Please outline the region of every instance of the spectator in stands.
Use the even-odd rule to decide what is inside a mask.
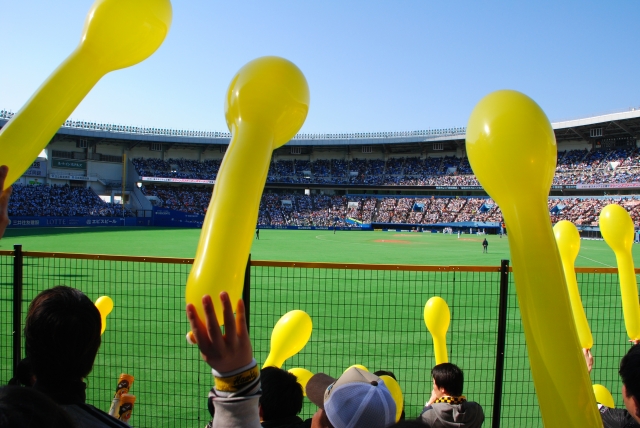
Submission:
[[[632,340],[633,345],[622,359],[620,363],[619,374],[623,383],[622,390],[622,395],[625,408],[609,408],[599,403],[598,405],[604,426],[604,428],[629,428],[640,427],[640,341],[636,340]],[[588,371],[591,372],[593,365],[593,358],[589,350],[583,349]]]
[[[24,330],[26,355],[30,362],[36,379],[33,388],[45,394],[65,409],[78,427],[127,427],[128,425],[85,403],[86,397],[84,380],[91,372],[101,341],[101,317],[99,311],[90,299],[80,291],[66,286],[57,286],[39,293],[29,306]]]
[[[0,166],[0,240],[3,235],[5,230],[9,223],[8,210],[8,205],[10,196],[12,192],[12,187],[5,188],[4,184],[8,173],[8,166]]]
[[[373,374],[355,367],[347,369],[337,380],[323,373],[315,374],[308,382],[306,387],[307,397],[319,407],[312,420],[311,428],[342,428],[351,427],[384,428],[395,425],[396,405],[383,380]]]
[[[265,367],[261,372],[262,394],[259,400],[260,409],[259,410],[262,421],[262,428],[302,428],[311,426],[311,419],[304,421],[297,416],[302,409],[304,395],[303,394],[302,386],[298,383],[296,376],[286,371],[276,367]]]
[[[261,370],[260,375],[262,387],[262,393],[259,399],[259,413],[263,428],[307,428],[311,426],[311,419],[304,421],[297,416],[301,411],[304,397],[302,387],[298,382],[296,376],[286,371],[276,367],[266,367]],[[215,418],[215,412],[213,402],[216,396],[215,388],[210,391],[208,406],[211,416]],[[208,426],[209,427],[213,426],[213,418]]]
[[[478,403],[467,401],[463,394],[463,388],[464,378],[462,370],[454,364],[448,363],[442,363],[437,365],[432,369],[431,374],[433,381],[433,388],[431,396],[419,418],[431,428],[446,428],[450,427],[469,428],[481,427],[484,420],[484,414],[482,408]]]
[[[260,372],[252,353],[252,348],[247,329],[244,303],[239,301],[236,309],[235,316],[228,294],[222,291],[220,297],[223,308],[223,315],[225,330],[224,336],[219,326],[210,296],[204,296],[202,300],[205,316],[205,323],[200,319],[193,304],[187,304],[186,311],[195,340],[203,358],[211,368],[215,379],[212,400],[215,410],[212,427],[260,428],[259,408],[260,386]]]
[[[49,216],[53,217],[66,216],[95,216],[118,217],[123,217],[122,204],[110,204],[103,201],[91,188],[49,185],[23,185],[14,185],[9,212],[9,216]],[[125,210],[124,216],[134,216],[130,210]]]

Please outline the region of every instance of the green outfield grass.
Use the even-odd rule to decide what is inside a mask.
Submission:
[[[315,372],[323,370],[335,376],[351,364],[363,364],[372,369],[394,369],[404,390],[408,417],[416,417],[430,393],[429,370],[433,362],[432,344],[421,317],[424,304],[430,296],[440,295],[451,305],[452,323],[447,337],[450,356],[469,376],[464,392],[481,403],[490,418],[493,386],[497,305],[497,273],[466,272],[422,272],[265,268],[252,268],[252,337],[256,359],[263,362],[268,353],[270,330],[280,316],[293,308],[307,311],[314,321],[314,334],[306,349],[286,362],[284,368],[303,367]],[[62,283],[80,288],[94,300],[101,295],[111,295],[116,303],[88,388],[89,401],[106,411],[109,405],[108,397],[120,372],[135,366],[136,383],[132,391],[139,395],[135,426],[204,426],[207,416],[204,398],[211,382],[206,365],[199,360],[197,349],[184,344],[184,334],[189,328],[183,313],[184,286],[190,265],[25,258],[28,271],[24,299],[28,302],[38,290]],[[264,229],[253,243],[251,259],[291,261],[384,264],[498,266],[501,259],[509,259],[508,239],[489,234],[489,254],[482,254],[482,236],[401,232],[295,231]],[[145,228],[53,228],[49,229],[9,229],[0,243],[0,250],[11,250],[14,244],[23,244],[23,251],[57,252],[193,258],[201,230]],[[591,379],[610,388],[617,403],[621,403],[616,367],[626,345],[616,289],[616,275],[609,276],[605,282],[585,274],[578,278],[594,335],[598,367]],[[508,320],[508,354],[502,426],[541,427],[526,357],[515,293],[511,293]],[[603,241],[582,240],[577,266],[616,267],[615,256]],[[7,373],[11,336],[9,331],[1,337],[3,373]],[[10,305],[11,276],[0,271],[3,304]],[[304,415],[309,417],[315,407],[307,402]],[[3,317],[7,317],[10,309],[3,309]]]
[[[489,254],[483,254],[481,244],[484,236],[464,235],[458,240],[457,235],[403,232],[373,232],[339,231],[335,234],[331,231],[300,231],[263,229],[260,233],[260,240],[254,240],[251,257],[255,260],[274,260],[322,262],[389,264],[450,265],[499,265],[501,259],[510,259],[508,239],[493,235],[486,235],[489,244]],[[200,229],[120,228],[44,228],[40,229],[9,229],[0,243],[0,249],[7,250],[12,249],[14,244],[23,244],[23,251],[36,251],[171,257],[194,257]],[[615,255],[602,240],[582,240],[576,266],[593,267],[616,267]],[[636,251],[634,257],[635,266],[640,266],[640,253]]]

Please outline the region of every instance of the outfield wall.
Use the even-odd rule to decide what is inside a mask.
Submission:
[[[24,217],[11,216],[10,221],[9,228],[26,228],[49,227],[77,227],[132,226],[150,225],[150,219],[146,218],[124,217],[117,217],[83,216],[73,217]]]

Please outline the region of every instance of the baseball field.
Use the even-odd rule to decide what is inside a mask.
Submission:
[[[452,322],[446,337],[449,359],[462,367],[466,374],[465,393],[484,407],[489,425],[493,408],[499,283],[497,267],[502,259],[509,259],[508,238],[488,235],[488,253],[482,253],[482,235],[450,235],[406,232],[296,231],[263,229],[253,243],[251,277],[251,333],[256,359],[263,362],[268,354],[271,329],[280,316],[292,309],[304,309],[313,319],[314,329],[308,346],[284,363],[283,369],[299,367],[336,376],[351,364],[362,364],[373,370],[393,370],[404,391],[407,417],[416,417],[430,393],[429,371],[434,362],[433,344],[422,319],[423,304],[432,296],[442,296],[449,304]],[[105,410],[110,406],[109,396],[121,371],[137,377],[132,390],[138,397],[132,423],[136,426],[204,426],[208,417],[205,398],[212,381],[205,364],[199,360],[197,349],[185,344],[184,335],[189,329],[183,311],[184,285],[191,265],[183,260],[194,256],[200,229],[114,228],[53,228],[49,229],[9,229],[0,243],[0,250],[10,250],[19,243],[26,252],[56,253],[56,257],[44,256],[25,257],[23,310],[39,290],[61,283],[80,288],[94,301],[101,295],[111,295],[115,304],[94,369],[88,380],[88,401]],[[578,274],[583,303],[594,334],[596,365],[591,379],[610,388],[617,403],[622,403],[616,367],[626,345],[616,274]],[[541,427],[519,316],[518,305],[511,275],[505,358],[505,380],[501,416],[503,426]],[[0,367],[3,378],[10,376],[11,334],[11,257],[0,256],[2,295],[2,356]],[[602,240],[582,240],[576,266],[599,268],[617,267],[614,254]],[[60,257],[60,253],[73,253],[174,258],[171,262],[94,258]],[[263,261],[350,263],[373,265],[369,268],[297,266],[287,263],[272,265]],[[395,265],[426,265],[434,267],[424,270],[399,268]],[[302,415],[310,417],[314,406],[307,402]],[[393,266],[376,270],[381,263]]]

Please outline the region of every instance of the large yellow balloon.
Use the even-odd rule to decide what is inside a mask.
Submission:
[[[580,249],[580,235],[575,225],[568,220],[562,220],[555,225],[553,229],[561,259],[566,282],[569,294],[573,316],[575,322],[580,344],[582,348],[591,349],[593,345],[593,338],[580,297],[576,277],[574,265]]]
[[[544,425],[548,427],[583,426],[602,426],[578,339],[559,254],[554,239],[547,203],[556,165],[557,149],[553,130],[546,116],[539,106],[527,96],[515,91],[501,90],[488,95],[475,106],[467,125],[466,146],[470,164],[480,183],[501,208],[507,228],[515,282],[529,355],[530,365]]]
[[[638,302],[638,290],[632,255],[632,248],[634,237],[634,224],[628,212],[620,206],[615,204],[611,204],[604,207],[600,214],[599,220],[600,230],[605,241],[615,253],[617,263],[625,325],[629,338],[635,340],[640,339],[640,310]]]
[[[594,384],[593,389],[596,401],[602,404],[607,407],[611,408],[615,408],[614,400],[611,394],[607,388],[602,385],[598,384]]]
[[[296,376],[298,383],[302,386],[303,394],[306,397],[306,386],[311,377],[313,377],[314,374],[308,370],[303,368],[293,368],[288,370],[288,372]]]
[[[393,399],[396,405],[396,423],[400,420],[403,408],[403,394],[401,389],[397,381],[391,377],[387,375],[381,375],[380,378],[384,381],[385,385],[390,392]]]
[[[234,77],[229,87],[225,101],[226,119],[233,137],[219,169],[216,182],[201,233],[193,266],[186,284],[186,302],[194,304],[202,321],[204,317],[201,300],[204,295],[216,296],[222,291],[228,291],[233,307],[241,297],[245,270],[258,218],[258,210],[273,150],[288,142],[301,127],[307,115],[309,104],[309,91],[305,77],[293,63],[278,57],[263,57],[247,63]],[[213,298],[218,320],[222,325],[222,307],[219,299]]]
[[[0,130],[0,165],[9,165],[9,173],[5,183],[7,187],[17,180],[28,168],[46,146],[64,122],[102,76],[111,71],[131,66],[144,60],[156,51],[166,37],[172,21],[172,8],[169,0],[96,0],[86,18],[80,44],[70,55],[47,79],[10,121]]]
[[[263,366],[264,367],[272,366],[280,368],[285,360],[296,354],[303,349],[309,340],[312,333],[312,320],[306,312],[299,310],[293,310],[282,316],[275,325],[271,335],[270,352]]]
[[[99,311],[101,316],[101,335],[103,334],[106,328],[106,320],[108,315],[112,312],[114,304],[111,298],[107,296],[102,296],[96,300],[95,305]]]
[[[436,365],[448,362],[448,357],[446,345],[446,335],[450,322],[450,310],[445,300],[436,296],[429,299],[426,304],[424,310],[424,320],[427,328],[430,332],[433,338],[435,359]]]

